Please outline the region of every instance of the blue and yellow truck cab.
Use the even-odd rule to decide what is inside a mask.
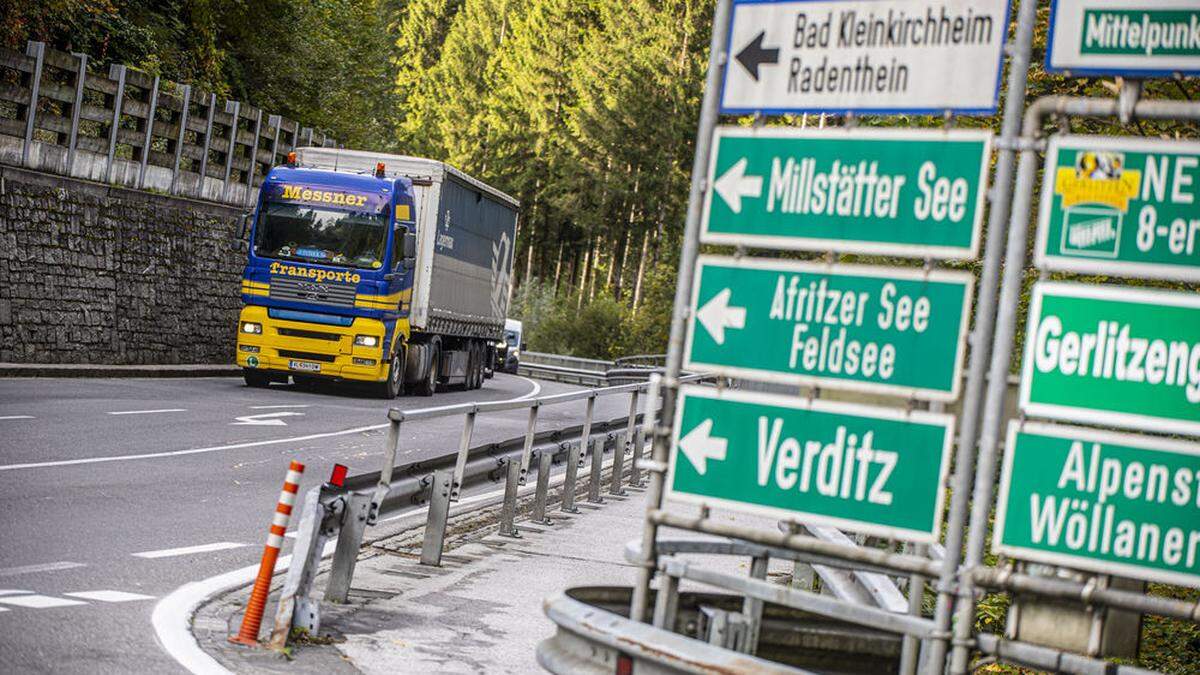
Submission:
[[[407,386],[424,396],[449,383],[478,388],[489,374],[495,341],[502,339],[511,276],[512,246],[518,205],[512,198],[440,162],[417,158],[321,148],[303,148],[284,166],[274,167],[263,181],[250,232],[248,257],[241,286],[243,304],[237,328],[237,360],[249,387],[294,379],[298,384],[323,379],[370,383],[383,397],[395,397]]]

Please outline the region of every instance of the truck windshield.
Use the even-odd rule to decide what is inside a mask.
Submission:
[[[387,218],[386,213],[356,212],[291,203],[266,201],[258,221],[255,240],[255,253],[260,256],[361,268],[376,269],[382,266],[386,246]]]

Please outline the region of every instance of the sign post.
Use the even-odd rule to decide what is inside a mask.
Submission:
[[[669,498],[719,506],[811,524],[822,524],[885,537],[932,543],[940,536],[945,479],[955,420],[951,415],[864,406],[757,393],[689,386],[683,388],[673,436],[679,451],[672,454],[667,481]]]
[[[713,187],[706,195],[701,237],[704,242],[803,250],[905,255],[926,258],[974,259],[977,255],[986,189],[991,133],[968,131],[849,129],[819,131],[780,127],[758,128],[723,127],[718,128],[708,180]]]
[[[1053,136],[1049,143],[1034,264],[1043,269],[1192,281],[1200,280],[1200,143],[1129,138],[1071,136]]]
[[[1200,444],[1070,427],[1013,421],[1009,425],[994,533],[994,550],[1018,558],[1098,572],[1200,587],[1200,487],[1194,480],[1200,473]]]
[[[1049,40],[1046,56],[1046,71],[1079,75],[1120,75],[1130,77],[1165,77],[1200,74],[1200,34],[1196,31],[1200,22],[1200,7],[1192,0],[1053,0]]]
[[[997,108],[1003,46],[1009,24],[1007,0],[798,0],[789,2],[740,2],[735,5],[729,46],[730,52],[720,110],[730,114],[803,112],[936,113],[947,112],[988,114]]]
[[[689,333],[685,349],[685,367],[735,377],[745,377],[789,384],[812,385],[943,401],[953,400],[958,393],[973,280],[970,273],[701,256],[697,265]]]

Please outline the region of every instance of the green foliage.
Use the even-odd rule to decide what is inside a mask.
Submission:
[[[383,0],[47,0],[43,2],[6,2],[0,21],[0,39],[7,47],[23,49],[25,40],[43,40],[54,48],[88,53],[97,69],[111,63],[122,63],[237,100],[327,131],[349,147],[389,148],[393,143],[396,114],[390,21],[393,9]]]

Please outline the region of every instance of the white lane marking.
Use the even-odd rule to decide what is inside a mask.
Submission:
[[[0,577],[31,573],[55,571],[76,568],[86,566],[81,563],[63,561],[50,563],[20,566],[0,569]]]
[[[258,573],[259,565],[255,564],[202,580],[185,584],[163,598],[157,603],[151,617],[157,640],[164,650],[186,669],[197,675],[233,675],[200,648],[190,628],[191,619],[198,607],[215,595],[251,583]],[[464,498],[451,509],[454,515],[497,504],[503,499],[504,489],[500,488],[489,492]],[[412,528],[427,520],[427,507],[385,518],[381,522],[412,518]],[[282,574],[289,570],[292,554],[278,558],[274,574]],[[331,556],[336,548],[337,541],[328,541],[321,551],[321,559]],[[553,486],[566,482],[564,473],[550,479]],[[527,496],[537,488],[531,483],[518,491]],[[610,460],[604,466],[612,466]]]
[[[250,409],[258,410],[290,408],[305,408],[312,407],[308,404],[288,404],[286,405],[264,405],[250,406]]]
[[[186,555],[224,550],[243,547],[247,546],[248,544],[230,542],[217,542],[217,543],[143,552],[133,553],[132,556],[148,559],[153,559]]]
[[[526,394],[512,400],[525,400],[534,397],[539,394],[542,388],[540,383],[528,378],[521,376],[514,376],[534,386],[532,390]]]
[[[5,612],[10,611],[9,609],[2,607],[0,607],[0,612]]]
[[[186,412],[186,409],[173,408],[171,409],[136,410],[122,411],[116,411],[108,412],[109,415],[127,415],[150,414],[182,412]]]
[[[78,600],[74,600],[41,595],[19,595],[21,596],[0,597],[0,603],[30,608],[39,609],[78,605],[85,605],[88,603]]]
[[[236,421],[229,424],[234,425],[255,425],[278,426],[286,426],[286,422],[277,418],[292,416],[303,416],[305,413],[290,411],[279,411],[281,412],[266,413],[255,415],[236,417]]]
[[[197,675],[231,675],[231,673],[200,648],[190,628],[191,618],[200,605],[216,594],[249,584],[257,576],[259,565],[255,564],[202,580],[185,584],[163,598],[156,604],[152,614],[152,622],[157,640],[162,648],[184,668]],[[283,573],[290,567],[291,555],[278,558],[275,570],[276,574]],[[336,541],[329,541],[320,553],[322,558],[331,556],[336,547]]]
[[[82,458],[67,460],[0,465],[0,471],[6,471],[113,462],[182,456],[281,444],[292,444],[300,442],[325,438],[356,434],[389,428],[390,422],[329,432],[325,432],[298,436],[184,450],[139,454]],[[526,378],[520,377],[535,386],[532,391],[520,397],[503,401],[523,400],[540,392],[541,388],[540,384]]]
[[[12,415],[8,416],[0,416],[0,420],[14,420],[31,419],[35,419],[35,417],[30,415]]]
[[[96,591],[88,591],[63,593],[63,595],[80,599],[114,603],[153,599],[154,596],[111,590],[98,590]]]
[[[21,590],[9,589],[0,589],[0,596],[8,595],[12,595],[25,594],[32,593],[32,591]]]

